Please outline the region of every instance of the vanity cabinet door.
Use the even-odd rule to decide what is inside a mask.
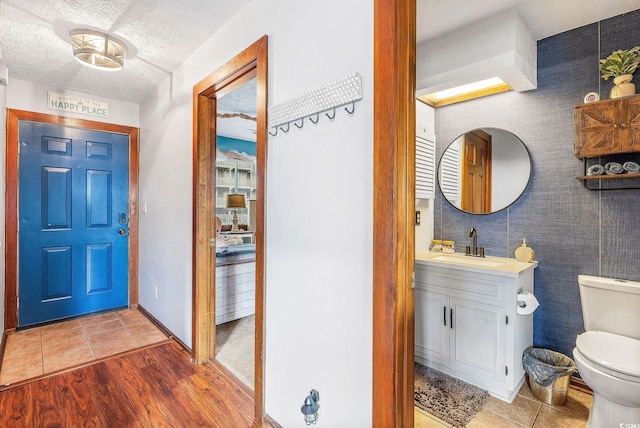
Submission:
[[[450,354],[451,363],[466,367],[462,370],[484,377],[502,381],[505,379],[506,355],[506,313],[505,308],[467,300],[451,297],[450,302],[454,314]]]
[[[444,294],[424,290],[416,288],[414,293],[415,307],[415,352],[420,356],[426,359],[438,361],[442,363],[449,363],[450,335],[449,306],[449,297]]]

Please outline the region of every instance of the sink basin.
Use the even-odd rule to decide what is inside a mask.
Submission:
[[[469,256],[459,255],[452,255],[441,255],[437,256],[432,259],[433,261],[448,262],[456,263],[471,266],[476,266],[494,268],[502,265],[505,261],[497,261],[488,259]]]
[[[415,262],[420,265],[430,265],[439,269],[454,269],[460,271],[465,271],[510,277],[518,277],[522,275],[526,272],[536,268],[538,263],[536,261],[530,262],[522,262],[518,261],[514,258],[510,258],[494,256],[488,256],[484,258],[479,257],[467,256],[463,253],[437,253],[429,251],[425,251],[416,254],[415,258]]]

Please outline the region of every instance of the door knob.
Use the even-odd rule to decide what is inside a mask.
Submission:
[[[127,230],[125,228],[121,228],[118,230],[118,234],[121,236],[123,236],[127,234]]]

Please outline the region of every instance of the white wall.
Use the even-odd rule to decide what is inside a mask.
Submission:
[[[270,107],[357,71],[362,75],[364,99],[357,103],[353,117],[340,109],[333,121],[323,116],[316,126],[307,121],[301,130],[292,126],[290,132],[269,138],[267,182],[266,271],[266,349],[265,396],[267,413],[285,427],[305,427],[300,408],[311,387],[320,391],[320,427],[371,427],[372,333],[373,81],[373,3],[365,0],[308,2],[302,8],[296,0],[254,0],[203,46],[141,107],[141,202],[147,202],[148,213],[141,215],[140,266],[140,303],[184,341],[191,344],[192,116],[192,86],[266,33],[269,37],[269,103]],[[152,285],[158,285],[158,299],[153,298]]]
[[[518,198],[525,188],[529,180],[531,169],[529,157],[527,150],[521,143],[519,139],[511,133],[502,129],[492,128],[488,131],[492,136],[492,210],[496,211],[504,208],[510,205]]]

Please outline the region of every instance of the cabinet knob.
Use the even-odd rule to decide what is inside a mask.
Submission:
[[[627,128],[628,126],[628,124],[626,123],[622,123],[621,126],[623,128]]]
[[[620,125],[616,123],[617,124],[613,124],[613,128],[617,129],[618,127],[619,129]]]

